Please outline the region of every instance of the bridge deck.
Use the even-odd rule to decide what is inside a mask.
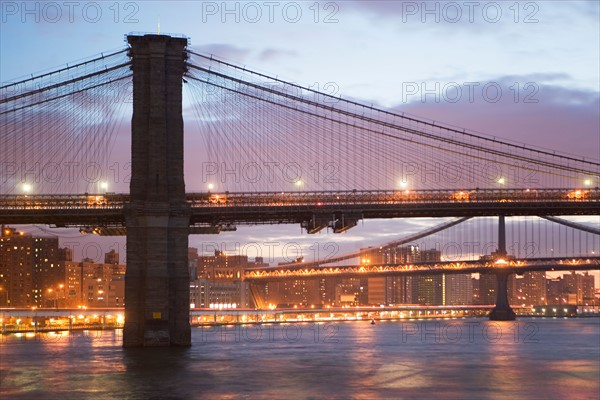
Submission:
[[[483,260],[475,261],[444,262],[386,265],[347,265],[326,267],[320,266],[276,267],[247,270],[244,275],[244,280],[257,282],[290,279],[303,279],[331,277],[378,277],[438,274],[442,273],[449,274],[492,273],[500,269],[519,274],[530,271],[564,271],[587,270],[600,270],[600,257],[587,257],[585,258],[549,258],[514,260],[487,261]]]
[[[373,218],[430,217],[487,216],[502,215],[600,215],[600,192],[597,188],[586,190],[562,189],[507,189],[501,190],[483,189],[479,190],[385,191],[299,192],[217,193],[189,193],[186,200],[192,209],[191,224],[237,224],[322,222],[344,217],[348,221]],[[46,224],[60,226],[124,226],[124,206],[129,203],[129,194],[84,194],[78,195],[0,195],[0,224]]]

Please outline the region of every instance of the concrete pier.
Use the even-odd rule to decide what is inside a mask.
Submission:
[[[515,320],[516,316],[509,304],[507,288],[508,277],[510,272],[502,269],[502,263],[498,263],[498,266],[494,273],[496,277],[496,304],[489,315],[489,320],[502,321]],[[505,216],[500,214],[499,219],[498,242],[498,251],[494,254],[497,260],[506,259],[508,256],[506,248],[506,239]]]

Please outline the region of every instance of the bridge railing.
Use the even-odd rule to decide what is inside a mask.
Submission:
[[[312,207],[360,204],[385,204],[389,205],[402,204],[456,203],[551,202],[600,202],[600,189],[472,189],[470,190],[405,190],[341,191],[289,192],[259,192],[191,193],[186,195],[188,203],[193,207],[258,207],[262,206],[301,207],[308,206]],[[0,195],[0,210],[23,209],[92,209],[96,208],[113,209],[122,208],[129,200],[129,195],[108,193],[100,194],[85,194],[77,195]]]

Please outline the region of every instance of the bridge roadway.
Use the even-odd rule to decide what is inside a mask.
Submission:
[[[248,282],[268,282],[289,279],[303,279],[333,277],[343,278],[405,276],[416,275],[438,274],[442,273],[449,274],[491,273],[503,270],[519,274],[530,271],[563,271],[586,270],[600,270],[600,257],[515,259],[508,257],[504,259],[494,259],[485,256],[482,260],[470,261],[380,265],[347,265],[326,267],[318,266],[303,267],[301,263],[296,267],[276,267],[253,269],[246,270],[243,279]]]
[[[357,220],[373,218],[429,217],[492,216],[501,215],[512,216],[563,215],[600,215],[600,189],[500,189],[393,191],[331,191],[307,192],[201,193],[192,193],[185,195],[192,211],[190,225],[213,227],[232,224],[302,223],[310,232],[329,226],[340,232],[356,224]],[[81,226],[125,227],[124,208],[130,198],[128,194],[86,194],[77,195],[0,195],[0,224],[46,224],[58,227]]]

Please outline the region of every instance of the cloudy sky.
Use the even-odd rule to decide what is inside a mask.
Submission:
[[[179,33],[190,37],[193,50],[214,54],[222,59],[308,86],[328,89],[335,94],[506,138],[596,159],[600,153],[599,1],[475,2],[352,1],[322,2],[195,2],[124,1],[74,2],[23,2],[1,1],[0,81],[4,82],[124,46],[124,34],[131,32],[157,32],[160,20],[160,33]],[[202,248],[204,243],[221,243],[230,250],[237,243],[277,241],[298,243],[305,249],[315,245],[324,251],[326,244],[335,241],[342,251],[380,244],[439,221],[367,221],[343,235],[323,234],[307,237],[295,226],[241,228],[235,233],[190,237],[190,245]],[[490,93],[481,89],[491,84],[502,92],[498,101],[490,101]],[[103,251],[122,243],[113,239],[95,240]],[[279,256],[285,251],[283,243],[274,249]],[[76,239],[72,232],[65,232],[66,241]]]

